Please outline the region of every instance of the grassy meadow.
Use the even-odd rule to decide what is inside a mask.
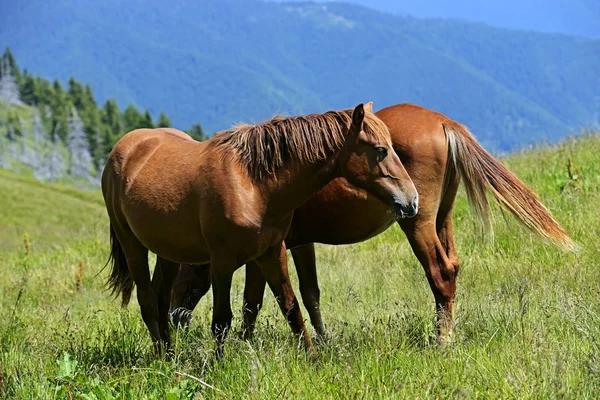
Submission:
[[[190,328],[175,332],[175,356],[169,360],[156,360],[135,298],[126,310],[104,290],[108,270],[101,270],[108,257],[108,222],[100,192],[86,192],[59,185],[44,184],[0,169],[0,398],[22,399],[69,398],[85,399],[208,398],[599,398],[600,388],[600,134],[588,133],[556,145],[515,153],[501,160],[539,194],[542,200],[582,248],[576,253],[565,253],[522,229],[509,213],[495,208],[495,241],[481,237],[481,229],[460,192],[455,215],[455,235],[462,268],[458,281],[455,343],[442,347],[435,343],[433,298],[423,271],[400,229],[396,227],[369,241],[351,246],[317,246],[324,319],[330,339],[318,347],[318,354],[310,357],[294,340],[269,291],[253,339],[250,343],[239,340],[244,270],[237,271],[232,291],[233,325],[222,360],[215,362],[210,323],[212,300],[210,294],[198,305]],[[294,267],[289,268],[299,296]]]

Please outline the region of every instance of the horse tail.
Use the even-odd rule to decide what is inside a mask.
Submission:
[[[110,237],[111,251],[107,264],[111,263],[111,272],[108,281],[108,285],[111,290],[111,294],[117,296],[121,293],[122,299],[122,306],[124,307],[129,303],[134,286],[134,282],[129,270],[125,254],[116,236],[112,223],[110,225]]]
[[[465,126],[452,121],[442,124],[447,138],[450,165],[459,175],[464,183],[469,202],[482,222],[487,231],[491,233],[492,229],[489,204],[486,195],[486,187],[490,188],[495,198],[515,216],[521,223],[534,232],[569,250],[574,250],[578,247],[565,231],[540,201],[536,194],[481,146]]]

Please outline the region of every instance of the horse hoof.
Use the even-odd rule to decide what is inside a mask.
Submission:
[[[172,322],[175,328],[179,329],[180,328],[188,328],[190,324],[192,316],[191,315],[192,311],[187,309],[183,307],[179,307],[172,311],[171,314]]]

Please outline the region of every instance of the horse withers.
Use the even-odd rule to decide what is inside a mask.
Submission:
[[[220,352],[231,321],[230,290],[233,272],[243,264],[253,261],[271,288],[293,332],[301,336],[307,348],[313,348],[288,276],[284,239],[292,220],[293,211],[332,180],[341,176],[385,203],[392,214],[414,216],[417,212],[417,191],[392,147],[389,130],[372,112],[371,108],[360,105],[353,109],[285,118],[277,118],[258,125],[242,125],[217,134],[207,142],[196,142],[180,131],[155,129],[138,129],[127,134],[113,147],[102,176],[102,189],[110,221],[111,257],[112,267],[109,283],[115,293],[121,294],[123,306],[128,304],[135,284],[142,317],[159,352],[161,343],[170,348],[169,309],[173,284],[181,263],[210,264],[210,278],[214,295],[212,330]],[[148,250],[157,255],[156,268],[151,281],[148,264]]]

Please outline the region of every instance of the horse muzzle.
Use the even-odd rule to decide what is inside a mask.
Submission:
[[[415,196],[407,203],[395,201],[393,206],[395,215],[400,219],[407,218],[411,218],[416,216],[418,212],[418,196]]]

